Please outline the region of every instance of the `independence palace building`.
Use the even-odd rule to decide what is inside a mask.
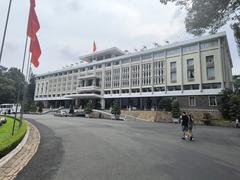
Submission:
[[[128,108],[148,110],[157,108],[161,98],[166,97],[176,97],[180,105],[180,109],[217,109],[219,98],[219,93],[226,88],[232,89],[232,63],[226,34],[224,32],[213,35],[198,38],[188,41],[175,43],[146,50],[130,53],[126,53],[115,47],[80,57],[80,60],[87,62],[36,76],[35,101],[42,101],[46,107],[57,107],[62,106],[69,107],[70,103],[77,107],[83,107],[87,99],[92,99],[97,107],[103,109],[109,109],[114,100],[118,100],[123,108]]]

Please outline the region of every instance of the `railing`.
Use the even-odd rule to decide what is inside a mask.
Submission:
[[[78,87],[77,90],[78,92],[91,91],[101,91],[101,88],[97,86],[87,86],[83,87]]]

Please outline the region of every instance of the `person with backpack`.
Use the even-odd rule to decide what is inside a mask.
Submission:
[[[188,127],[188,134],[187,132],[189,140],[192,141],[193,139],[193,135],[192,131],[194,124],[193,118],[191,114],[189,114]]]
[[[181,123],[183,134],[182,140],[183,138],[185,140],[186,135],[187,137],[188,125],[189,118],[186,113],[187,112],[183,112],[182,117],[182,121]]]

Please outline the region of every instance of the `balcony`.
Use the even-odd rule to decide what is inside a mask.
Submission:
[[[78,93],[89,92],[100,92],[101,90],[102,89],[98,86],[86,86],[82,87],[77,87],[77,89],[76,89]]]

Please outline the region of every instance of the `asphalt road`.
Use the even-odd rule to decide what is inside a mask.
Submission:
[[[54,117],[50,115],[44,115],[42,116],[27,116],[37,121],[31,121],[39,128],[41,135],[41,142],[37,153],[30,162],[20,173],[16,179],[19,180],[34,180],[38,179],[45,180],[49,179],[60,180],[165,180],[240,180],[240,129],[200,126],[193,130],[196,138],[194,142],[186,141],[180,139],[181,135],[180,126],[176,124],[152,123],[132,120],[124,121],[118,121],[94,119]]]

